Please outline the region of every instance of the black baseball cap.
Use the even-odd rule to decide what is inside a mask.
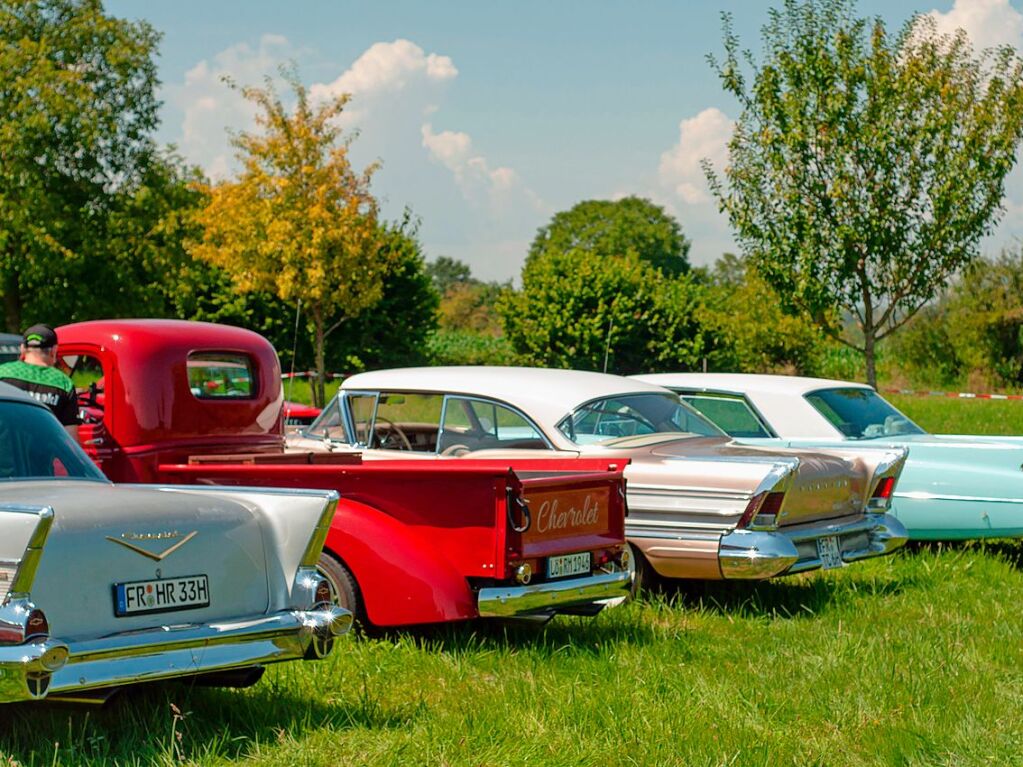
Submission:
[[[28,328],[23,335],[23,343],[26,348],[51,348],[57,344],[57,336],[54,330],[50,326],[43,324],[37,324]]]

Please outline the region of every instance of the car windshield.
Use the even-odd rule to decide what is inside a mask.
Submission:
[[[559,431],[578,445],[594,444],[627,437],[654,434],[676,434],[680,436],[724,436],[723,432],[692,408],[680,401],[676,394],[650,392],[646,393],[616,395],[591,401],[581,406],[558,424]]]
[[[104,480],[103,475],[68,433],[48,410],[31,404],[0,400],[0,481],[31,479],[83,479]]]
[[[910,420],[871,389],[855,388],[840,388],[816,391],[805,395],[808,402],[844,436],[853,439],[871,439],[898,435],[921,434],[927,433]]]

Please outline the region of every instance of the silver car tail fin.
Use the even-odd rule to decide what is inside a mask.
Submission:
[[[31,506],[7,504],[0,504],[0,529],[5,530],[0,545],[0,605],[7,604],[11,599],[27,597],[35,577],[44,546],[53,523],[54,513],[51,506]]]

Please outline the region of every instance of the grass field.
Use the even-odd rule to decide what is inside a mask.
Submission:
[[[312,765],[974,765],[1023,764],[1023,546],[1012,542],[951,547],[922,547],[832,573],[798,576],[764,584],[718,584],[661,592],[593,619],[559,618],[543,629],[471,624],[369,638],[347,637],[330,661],[272,667],[259,685],[244,692],[168,686],[129,695],[102,709],[19,706],[0,709],[0,751],[11,765],[191,764]],[[897,405],[930,430],[1023,433],[1023,404],[901,398]]]

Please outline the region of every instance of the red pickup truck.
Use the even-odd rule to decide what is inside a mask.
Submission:
[[[330,581],[339,603],[373,626],[394,626],[488,617],[548,617],[558,613],[593,614],[628,595],[634,570],[624,543],[625,496],[622,461],[566,459],[464,460],[447,464],[409,460],[362,462],[359,453],[285,453],[281,373],[275,349],[261,335],[234,327],[170,320],[104,320],[67,325],[58,329],[60,364],[75,381],[84,419],[78,435],[84,449],[114,482],[320,488],[337,490],[342,497],[327,536],[320,568]]]

